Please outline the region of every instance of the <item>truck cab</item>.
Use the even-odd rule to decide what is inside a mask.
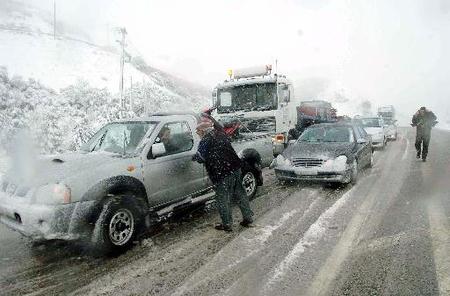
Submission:
[[[213,105],[215,109],[212,115],[222,124],[226,126],[234,122],[240,125],[238,131],[243,137],[267,135],[273,138],[273,155],[278,154],[280,149],[284,148],[288,141],[288,132],[296,125],[296,112],[293,100],[294,94],[292,82],[283,75],[271,74],[271,66],[267,65],[262,67],[256,67],[237,70],[230,74],[230,78],[217,85],[213,93]]]

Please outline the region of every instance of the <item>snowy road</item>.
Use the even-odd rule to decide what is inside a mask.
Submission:
[[[414,131],[406,128],[398,141],[390,143],[386,150],[375,153],[375,167],[363,172],[357,185],[338,189],[306,184],[277,184],[272,171],[265,171],[266,184],[252,203],[256,216],[256,228],[245,229],[238,227],[239,215],[235,210],[235,231],[231,234],[216,231],[211,227],[217,218],[217,212],[196,213],[165,225],[127,253],[116,258],[94,259],[84,254],[82,247],[59,243],[33,245],[0,225],[0,294],[11,295],[31,294],[122,295],[356,295],[449,295],[450,291],[450,246],[449,220],[450,214],[450,132],[433,130],[429,161],[425,163],[416,161],[414,147]]]

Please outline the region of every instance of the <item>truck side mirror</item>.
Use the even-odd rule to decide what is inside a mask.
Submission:
[[[362,138],[361,138],[357,140],[357,144],[363,144],[367,143],[367,140]]]
[[[284,89],[284,102],[289,102],[290,100],[290,91],[287,87],[285,91]]]
[[[162,156],[166,154],[166,150],[164,144],[165,143],[156,143],[151,146],[151,156],[152,154],[153,158],[158,158],[156,157]]]

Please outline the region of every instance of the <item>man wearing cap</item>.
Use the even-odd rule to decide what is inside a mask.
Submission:
[[[421,156],[423,162],[425,162],[428,154],[428,150],[431,134],[431,130],[437,122],[436,121],[437,117],[435,115],[432,111],[426,109],[426,107],[422,107],[412,116],[412,126],[416,128],[416,137],[415,146],[417,153],[417,157],[419,160]]]
[[[240,224],[245,227],[249,227],[253,222],[253,212],[251,211],[248,198],[242,185],[241,168],[242,164],[240,159],[232,146],[228,137],[223,131],[215,129],[211,120],[204,120],[196,127],[196,132],[201,139],[198,150],[193,159],[194,160],[204,164],[210,179],[214,185],[216,194],[215,198],[222,223],[214,225],[217,230],[232,231],[232,214],[231,201],[235,200],[240,208],[243,218]]]

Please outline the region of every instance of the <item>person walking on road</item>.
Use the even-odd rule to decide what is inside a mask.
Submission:
[[[431,130],[437,123],[435,114],[431,111],[426,109],[426,107],[422,107],[412,116],[412,126],[416,128],[416,137],[415,146],[417,153],[417,157],[419,160],[422,156],[422,161],[425,162],[427,157],[428,153],[429,144],[431,136]]]
[[[241,169],[242,163],[231,144],[229,138],[223,131],[215,129],[211,121],[203,121],[196,127],[196,132],[201,139],[197,152],[193,158],[193,160],[204,164],[210,179],[215,187],[216,197],[215,197],[218,209],[222,222],[215,225],[216,230],[232,231],[232,209],[231,204],[232,200],[236,201],[244,218],[239,224],[244,227],[250,227],[253,222],[253,213],[250,207],[249,201],[242,184]]]

